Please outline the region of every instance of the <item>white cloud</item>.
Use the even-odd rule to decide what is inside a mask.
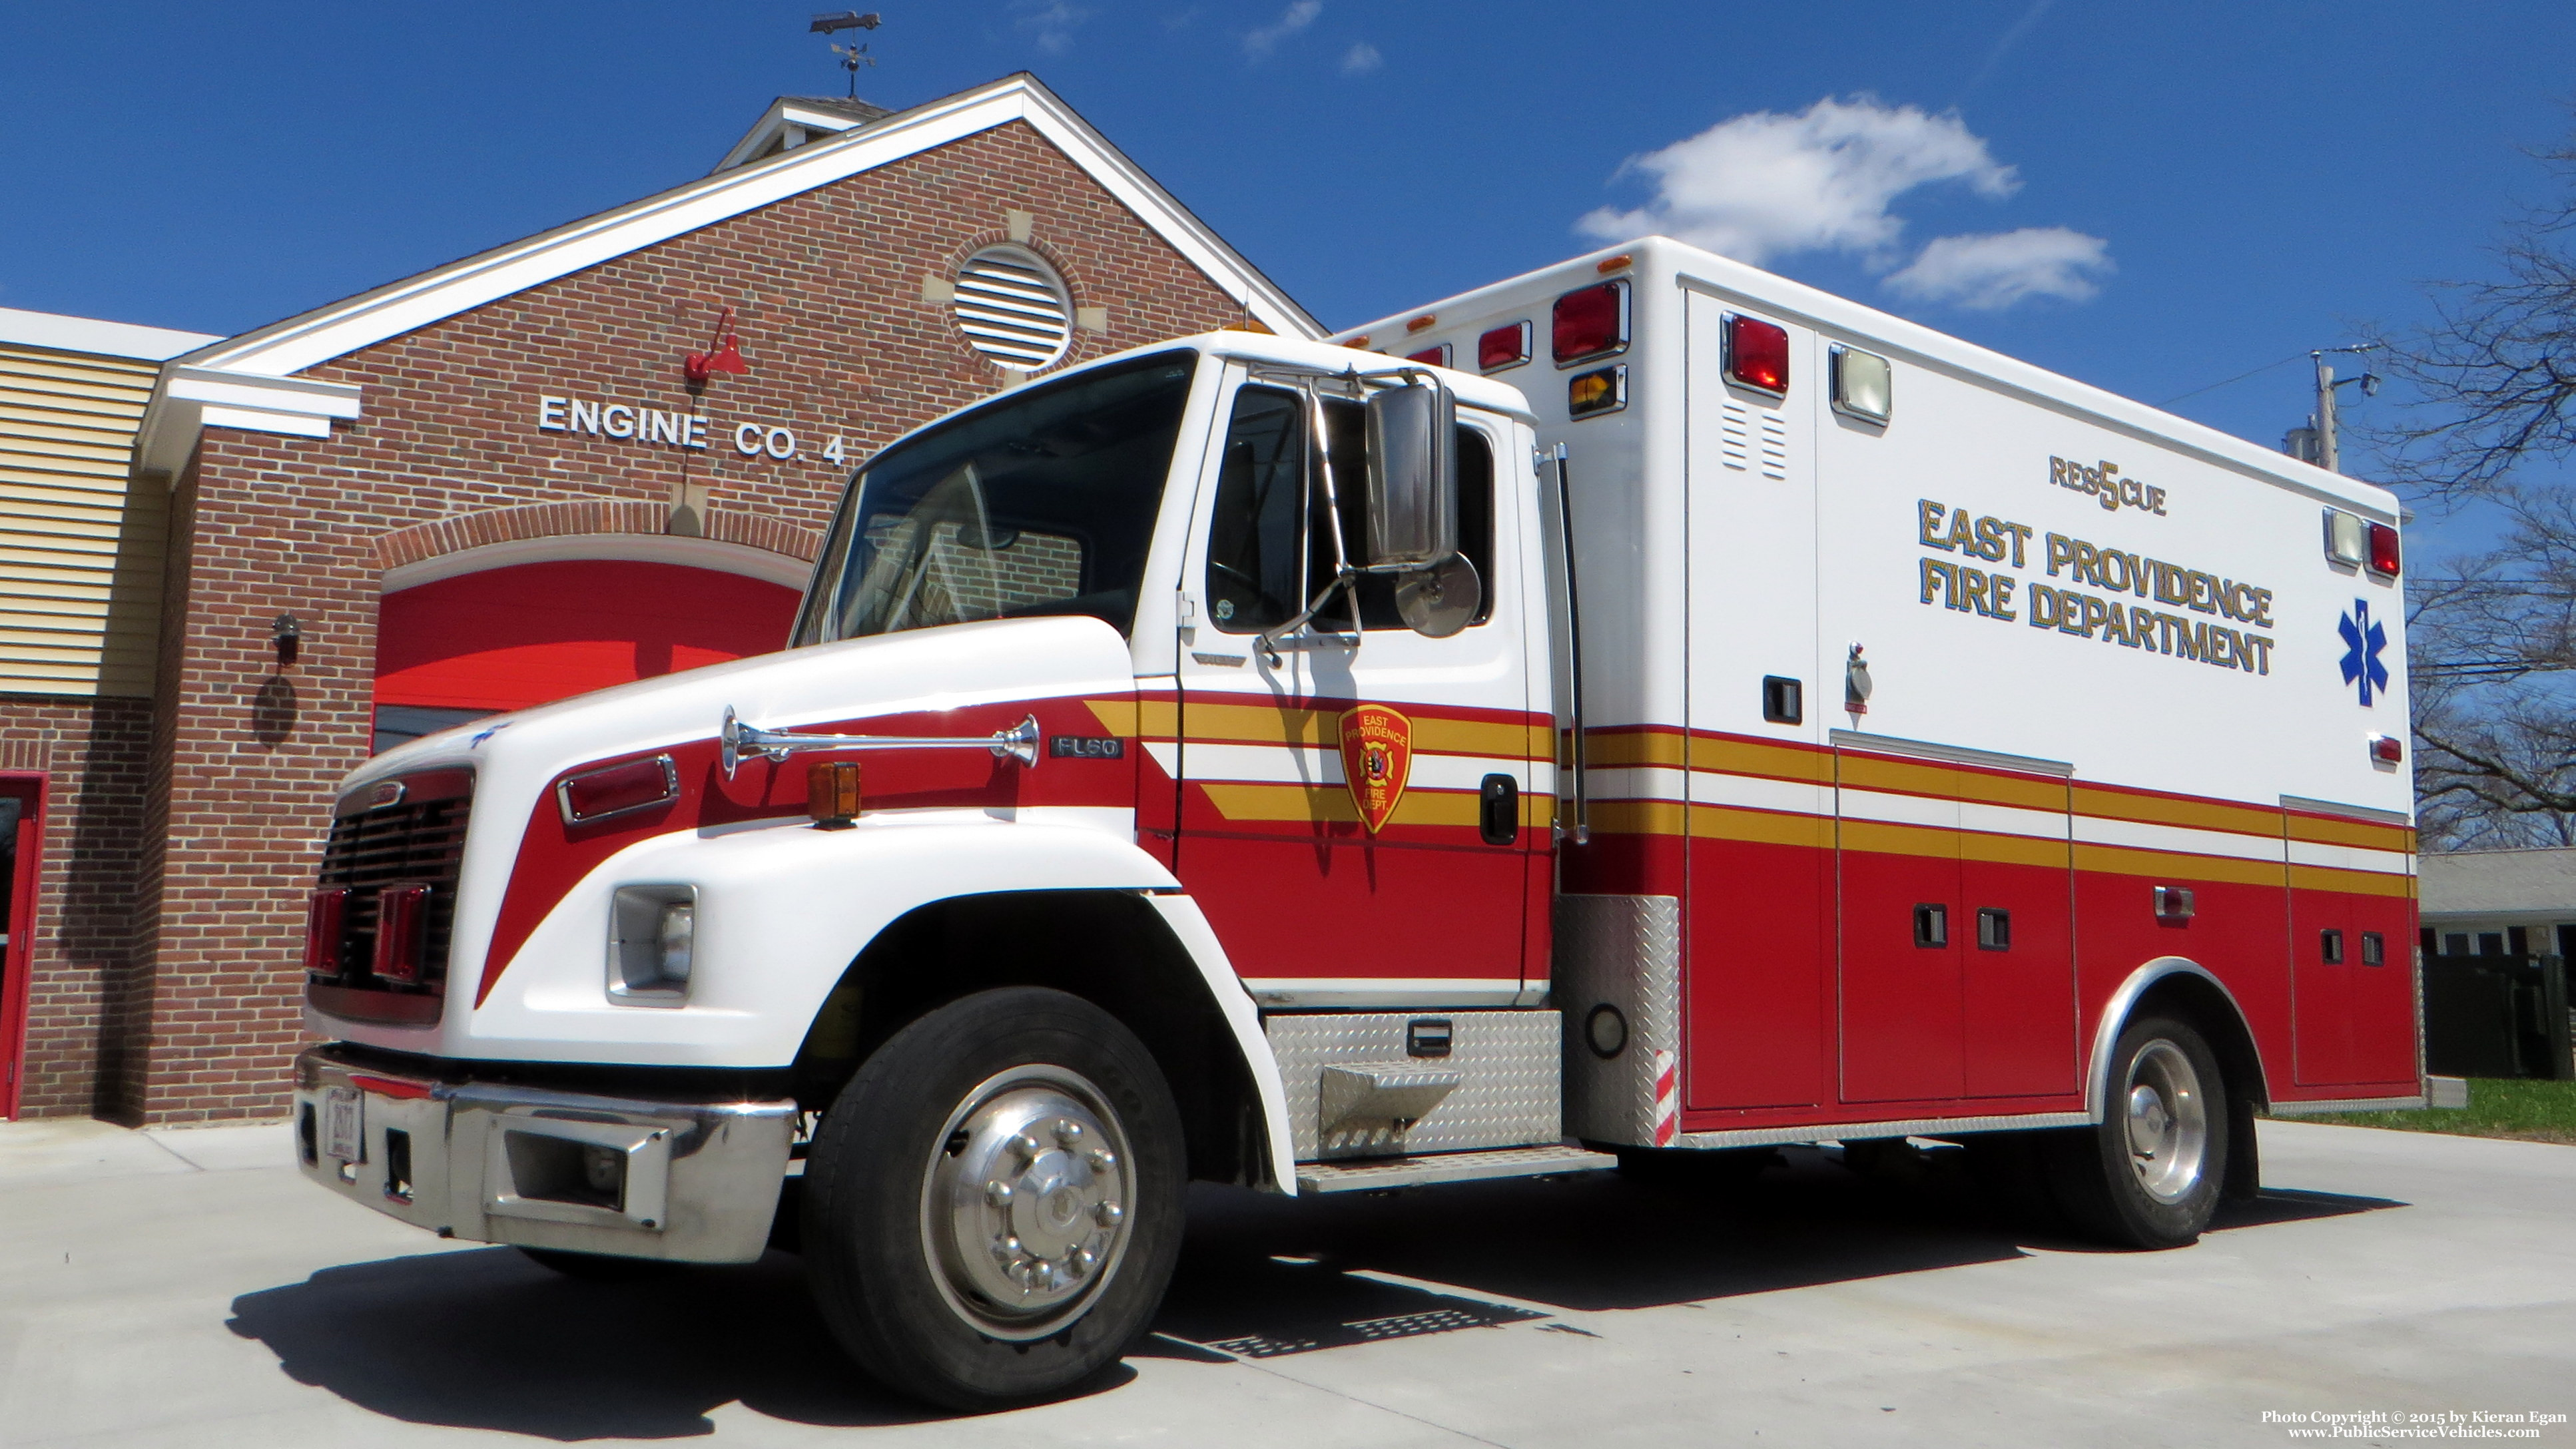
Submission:
[[[1283,41],[1309,27],[1322,11],[1322,0],[1294,0],[1274,23],[1248,33],[1243,40],[1244,52],[1256,59],[1265,58]]]
[[[2112,270],[2105,240],[2058,226],[1989,234],[1946,236],[1931,241],[1913,262],[1883,279],[1891,290],[1910,298],[1984,311],[2000,310],[2037,296],[2082,302],[2099,291],[2096,277]]]
[[[1341,72],[1345,75],[1358,75],[1377,70],[1383,66],[1383,56],[1372,44],[1364,41],[1353,44],[1345,53],[1340,63]]]
[[[1073,5],[1067,0],[1046,0],[1046,4],[1033,0],[1021,0],[1015,7],[1023,12],[1015,22],[1016,28],[1031,35],[1039,49],[1050,54],[1061,53],[1071,46],[1073,29],[1092,15],[1091,10]]]
[[[1863,95],[1847,101],[1827,97],[1794,116],[1765,111],[1740,115],[1657,151],[1633,158],[1623,166],[1655,177],[1657,195],[1642,208],[1624,211],[1604,207],[1579,219],[1578,230],[1608,241],[1657,231],[1753,264],[1793,251],[1830,250],[1884,257],[1904,225],[1888,208],[1897,197],[1924,184],[1957,180],[1990,199],[2009,196],[2019,185],[2014,169],[1998,163],[1955,114],[1931,115],[1914,106],[1889,107]]]

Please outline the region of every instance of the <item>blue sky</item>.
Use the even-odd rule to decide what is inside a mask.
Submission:
[[[2557,3],[2032,4],[1591,5],[1023,0],[934,5],[885,0],[861,95],[900,108],[1021,68],[1034,71],[1328,324],[1347,324],[1574,254],[1624,223],[1722,239],[1768,266],[2152,403],[2348,336],[2355,322],[2421,316],[2424,279],[2476,275],[2508,205],[2541,195],[2540,173],[2517,149],[2568,134],[2576,6]],[[340,1],[179,7],[13,4],[0,15],[0,304],[224,333],[262,323],[701,175],[776,93],[838,93],[844,78],[804,22],[817,5],[745,0],[354,5]],[[2185,399],[2175,410],[2270,445],[2308,409],[2303,364]]]

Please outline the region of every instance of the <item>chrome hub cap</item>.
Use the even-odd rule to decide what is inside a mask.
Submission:
[[[2148,1043],[2131,1063],[2125,1100],[2126,1132],[2131,1164],[2144,1190],[2159,1203],[2174,1204],[2188,1197],[2204,1176],[2208,1143],[2206,1106],[2190,1059],[2172,1041],[2158,1040]]]
[[[1098,1089],[1078,1074],[1054,1065],[1015,1067],[979,1085],[952,1115],[939,1137],[924,1183],[921,1225],[936,1279],[949,1306],[985,1335],[1014,1342],[1046,1337],[1082,1313],[1117,1269],[1127,1242],[1133,1179],[1126,1141]]]

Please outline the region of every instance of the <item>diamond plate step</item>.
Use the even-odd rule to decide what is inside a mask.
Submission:
[[[1572,1147],[1548,1146],[1448,1153],[1401,1158],[1297,1165],[1296,1177],[1299,1193],[1325,1194],[1584,1171],[1615,1167],[1616,1156]]]

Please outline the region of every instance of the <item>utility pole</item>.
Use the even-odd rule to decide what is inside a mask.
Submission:
[[[2339,387],[2358,383],[2366,396],[2376,395],[2382,379],[2365,369],[2358,378],[2338,379],[2325,358],[2334,353],[2366,353],[2370,346],[2312,349],[2311,356],[2315,369],[2316,408],[2305,427],[2293,429],[2285,436],[2283,451],[2331,472],[2339,472]]]
[[[2316,378],[2316,402],[2317,465],[2330,472],[2340,472],[2334,368],[2324,361],[2325,353],[2321,350],[2312,352]]]

